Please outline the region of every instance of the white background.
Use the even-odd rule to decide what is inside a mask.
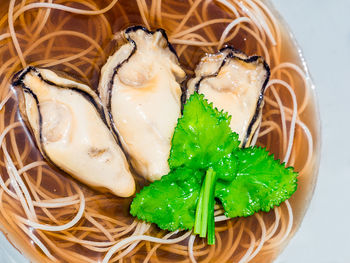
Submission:
[[[320,108],[322,124],[322,154],[320,172],[315,194],[301,228],[282,255],[277,259],[277,263],[346,263],[350,262],[350,128],[350,6],[350,0],[272,0],[293,31],[302,49],[315,83]],[[0,262],[26,262],[12,246],[0,234]]]
[[[316,94],[318,98],[322,124],[322,151],[320,171],[318,181],[312,202],[301,227],[284,252],[277,261],[277,263],[350,263],[350,141],[350,55],[350,0],[272,0],[275,5],[290,26],[302,49],[316,86]]]

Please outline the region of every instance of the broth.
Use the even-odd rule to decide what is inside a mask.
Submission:
[[[76,9],[73,13],[66,10],[50,9],[40,6],[21,12],[36,1],[5,1],[0,7],[0,98],[4,104],[0,114],[0,129],[4,137],[0,159],[0,167],[3,182],[0,191],[0,222],[3,231],[20,251],[34,262],[100,262],[110,250],[112,262],[122,258],[124,262],[169,262],[190,262],[192,256],[199,262],[235,262],[247,260],[251,262],[271,262],[280,252],[298,228],[311,198],[317,173],[319,154],[319,123],[311,83],[298,49],[287,28],[267,1],[246,0],[244,9],[238,1],[170,0],[165,1],[137,0],[121,0],[112,2],[104,0],[55,1],[55,3]],[[262,55],[270,65],[272,73],[263,111],[263,120],[257,145],[265,146],[279,158],[300,172],[298,189],[291,199],[268,213],[259,213],[247,218],[236,218],[216,223],[216,246],[207,246],[204,239],[190,237],[190,233],[182,232],[170,235],[156,227],[138,221],[129,214],[129,206],[132,198],[119,198],[110,194],[95,191],[46,164],[35,146],[18,114],[16,97],[8,85],[13,74],[28,64],[63,71],[96,89],[101,68],[122,42],[119,32],[129,26],[141,24],[153,30],[160,27],[165,29],[171,42],[178,53],[180,62],[190,77],[199,60],[206,52],[214,53],[224,44],[229,44],[249,55]],[[149,236],[178,241],[170,245],[139,239],[112,254],[113,246],[131,236]],[[45,225],[56,226],[68,223],[76,218],[77,222],[68,229],[56,231],[35,227],[28,220]],[[12,5],[18,14],[13,25],[14,35],[8,15]],[[238,17],[244,17],[220,40],[225,29]],[[99,10],[108,9],[100,14],[77,14],[78,10]],[[137,177],[138,190],[147,182]],[[222,220],[222,211],[217,207],[218,218]],[[20,175],[10,169],[11,165],[15,166]],[[193,246],[193,256],[189,252],[188,245]],[[27,201],[26,190],[33,204]],[[293,93],[296,99],[297,107],[293,104]],[[79,219],[79,211],[85,211]]]

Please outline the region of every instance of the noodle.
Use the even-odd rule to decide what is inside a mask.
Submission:
[[[318,127],[311,88],[312,84],[294,43],[266,0],[188,0],[184,1],[168,0],[96,0],[7,0],[0,8],[0,171],[0,223],[12,242],[33,262],[200,262],[272,262],[294,233],[302,218],[312,192],[318,159]],[[93,87],[97,87],[100,70],[106,60],[116,49],[116,43],[121,43],[120,31],[134,24],[141,24],[150,29],[161,27],[165,29],[185,71],[191,76],[196,65],[205,52],[213,53],[225,45],[230,44],[250,55],[262,55],[271,68],[271,79],[266,90],[262,122],[257,144],[266,147],[288,166],[294,166],[299,173],[298,191],[288,200],[268,213],[258,213],[251,217],[228,219],[220,205],[215,205],[216,245],[208,246],[204,240],[187,231],[167,232],[133,218],[128,212],[131,200],[97,192],[56,171],[44,161],[32,141],[18,114],[16,97],[9,84],[14,73],[27,65],[50,68],[65,72]],[[136,178],[139,187],[145,184],[144,179]]]

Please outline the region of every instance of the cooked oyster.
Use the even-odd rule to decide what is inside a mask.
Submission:
[[[171,139],[178,119],[181,113],[181,101],[182,91],[180,85],[186,75],[179,65],[177,55],[168,41],[165,32],[161,29],[151,32],[139,26],[126,29],[124,33],[127,43],[121,46],[115,54],[110,57],[102,69],[99,90],[102,101],[109,113],[109,123],[130,157],[131,163],[137,172],[151,181],[159,179],[169,171],[167,160],[169,156]]]
[[[107,190],[119,196],[127,197],[133,194],[135,190],[135,182],[129,170],[128,164],[124,155],[105,122],[103,110],[99,98],[88,86],[60,77],[50,70],[28,67],[15,76],[12,84],[16,89],[19,99],[21,115],[35,139],[36,143],[45,159],[67,173],[86,184],[98,189]]]
[[[227,46],[216,54],[209,54],[202,58],[195,71],[195,77],[188,81],[188,95],[197,92],[204,94],[208,101],[213,102],[214,106],[221,110],[227,111],[232,117],[230,125],[232,130],[238,133],[242,148],[255,143],[256,137],[261,123],[262,109],[264,103],[263,96],[265,88],[269,79],[270,71],[268,66],[262,58],[257,56],[253,56],[249,57],[243,53]]]

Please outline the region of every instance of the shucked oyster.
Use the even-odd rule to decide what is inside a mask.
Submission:
[[[131,162],[136,171],[151,181],[159,179],[169,171],[167,160],[169,156],[171,139],[178,119],[181,113],[181,100],[182,92],[180,84],[185,79],[185,73],[179,65],[177,55],[168,41],[165,32],[161,29],[151,32],[140,26],[125,29],[124,36],[128,43],[121,46],[115,54],[110,57],[102,69],[99,90],[102,101],[109,113],[109,122],[115,133],[119,138],[124,148],[130,156]]]
[[[45,159],[77,179],[95,188],[109,191],[119,196],[127,197],[133,194],[135,190],[135,182],[129,170],[127,161],[123,153],[106,124],[102,106],[98,97],[88,86],[60,77],[50,70],[28,67],[15,76],[12,85],[16,88],[19,99],[21,115],[35,139],[36,143]]]
[[[195,71],[195,77],[188,81],[188,95],[197,92],[205,95],[205,98],[220,110],[227,111],[232,117],[230,125],[232,130],[238,133],[242,148],[254,144],[260,126],[262,113],[264,91],[269,79],[270,71],[268,66],[262,58],[257,56],[253,56],[249,57],[243,53],[227,46],[216,54],[209,54],[202,58]]]

